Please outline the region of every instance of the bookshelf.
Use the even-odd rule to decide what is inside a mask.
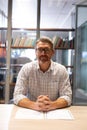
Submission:
[[[75,32],[75,29],[61,29],[57,28],[55,29],[51,29],[43,28],[45,29],[41,28],[43,29],[40,28],[40,37],[43,36],[47,36],[51,38],[53,41],[54,45],[56,49],[65,49],[63,48],[68,49],[74,49],[74,39],[73,37],[70,41],[68,38],[70,36],[68,36],[69,34],[67,33],[72,32],[72,33]],[[35,44],[36,38],[36,31],[37,29],[26,28],[20,29],[22,28],[12,28],[13,32],[12,37],[13,37],[12,39],[11,48],[33,48]],[[45,32],[45,35],[44,34]]]
[[[67,41],[63,41],[62,39],[62,43],[61,41],[60,46],[56,45],[58,44],[58,39],[61,37],[58,37],[59,31],[60,32],[62,32],[62,34],[67,32],[67,35],[66,36],[68,37],[69,34],[68,34],[71,30],[71,32],[75,32],[75,30],[73,29],[40,29],[40,35],[43,36],[44,34],[43,32],[44,30],[46,35],[46,32],[51,32],[52,36],[51,34],[51,40],[52,38],[54,45],[55,43],[55,51],[60,50],[61,50],[63,54],[63,51],[74,50],[74,39],[72,38],[73,39],[69,41],[68,38]],[[23,45],[26,43],[23,43],[22,47],[21,45],[20,47],[20,43],[21,39],[20,41],[19,39],[19,44],[18,42],[16,46],[15,47],[15,43],[11,43],[11,51],[14,51],[14,49],[16,53],[19,49],[21,52],[21,50],[25,51],[24,50],[34,49],[35,39],[36,38],[32,39],[32,42],[30,46],[30,44],[27,46]],[[29,29],[30,28],[26,29],[22,29],[25,31],[21,33],[23,34],[20,34],[21,32],[19,28],[17,29],[13,28],[13,37],[16,36],[16,30],[17,32],[17,39],[19,35],[20,37],[20,39],[23,37],[28,37],[27,35],[28,31],[31,31],[32,33],[32,30],[35,32],[35,29]],[[13,69],[15,69],[15,68],[19,70],[20,70],[21,66],[22,68],[23,62],[22,64],[20,63],[18,64],[16,60],[17,59],[13,59],[16,61],[12,61],[16,63],[11,63],[10,67]],[[69,65],[67,64],[65,65],[67,69],[70,68],[68,69],[73,69],[73,65]],[[53,36],[53,31],[56,32],[58,32],[58,34],[55,35],[57,36]],[[63,37],[64,40],[66,37],[61,36]],[[34,44],[32,46],[32,44],[34,40]],[[14,42],[14,39],[11,41]],[[17,58],[21,56],[21,55],[17,57]],[[27,33],[25,32],[27,31]],[[23,41],[25,42],[27,41]],[[26,33],[26,36],[25,34]],[[74,38],[74,35],[73,36]],[[16,40],[16,37],[15,38]],[[68,45],[65,45],[66,44]],[[54,59],[55,61],[55,58]]]
[[[59,34],[59,32],[62,32],[62,34],[70,31],[72,32],[76,32],[75,31],[74,29],[40,29],[40,35],[43,36],[45,31],[45,35],[47,31],[47,34],[46,36],[49,36],[48,33],[51,33],[50,37],[52,40],[56,39],[55,48],[56,51],[59,51],[57,50],[64,52],[62,51],[74,50],[74,39],[70,40],[71,41],[67,40],[66,42],[62,40],[60,41],[62,41],[58,47],[57,43],[58,45],[58,39],[61,38]],[[11,51],[10,52],[10,56],[11,56],[11,52],[15,50],[16,53],[18,49],[19,50],[31,50],[33,49],[34,51],[34,46],[36,39],[34,38],[36,38],[35,36],[32,40],[33,44],[34,45],[30,44],[26,46],[25,47],[24,42],[21,46],[20,44],[18,45],[14,45],[13,43],[15,38],[16,41],[16,36],[20,36],[20,41],[18,42],[20,42],[22,37],[26,37],[26,39],[29,37],[31,37],[27,35],[29,31],[30,32],[36,33],[36,29],[26,28],[28,29],[23,29],[21,33],[21,28],[12,28],[12,38],[10,47]],[[13,93],[16,80],[16,77],[20,69],[23,65],[23,63],[16,63],[16,60],[14,56],[15,63],[11,62],[10,63],[10,72],[11,70],[9,79],[10,81],[9,80],[10,92],[10,100],[13,96],[12,95]],[[73,72],[73,65],[67,65],[67,63],[65,66],[67,69],[71,69]],[[0,81],[0,87],[1,85],[4,89],[4,87],[6,83],[6,81]],[[2,49],[6,50],[6,43],[2,44],[4,45],[0,45],[0,48],[4,48]],[[5,68],[7,67],[6,62],[1,66],[0,64],[0,67],[5,67]],[[8,28],[1,28],[1,30],[5,30],[6,33],[7,29]],[[5,91],[4,93],[5,89],[3,92],[3,96],[4,94],[3,99],[5,98],[4,95],[5,97]],[[55,34],[54,32],[56,32],[56,34],[55,36],[52,34]],[[71,43],[72,41],[72,46],[70,45]],[[58,58],[55,55],[56,59]],[[6,59],[8,57],[7,55]],[[15,71],[16,69],[17,71],[17,72]],[[11,58],[12,60],[12,57],[10,57]],[[55,58],[54,59],[56,62]],[[65,45],[66,44],[68,45]],[[3,101],[4,103],[4,100]]]

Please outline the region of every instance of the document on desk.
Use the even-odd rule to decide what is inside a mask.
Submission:
[[[34,110],[24,108],[20,108],[16,113],[16,114],[15,118],[18,119],[43,119],[43,112],[39,112]]]
[[[70,110],[63,109],[60,109],[56,110],[50,111],[46,113],[46,118],[49,119],[74,119],[74,118]]]
[[[74,118],[70,110],[64,109],[60,109],[47,112],[40,112],[33,110],[24,108],[20,108],[16,113],[15,119],[71,119],[69,120],[73,119],[74,119]]]

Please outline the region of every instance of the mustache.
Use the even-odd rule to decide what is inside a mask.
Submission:
[[[39,57],[47,57],[48,59],[48,56],[46,55],[42,55]]]

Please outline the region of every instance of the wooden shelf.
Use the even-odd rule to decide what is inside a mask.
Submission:
[[[38,30],[43,31],[75,31],[75,29],[73,28],[41,28]],[[28,31],[28,30],[31,31],[37,31],[37,29],[35,28],[12,28],[12,30],[19,30],[20,31],[22,29]],[[1,27],[0,30],[7,30],[7,28],[3,27]]]
[[[73,49],[75,48],[71,48],[63,47],[58,47],[54,49],[58,50],[56,49],[61,50],[66,50]]]
[[[0,46],[0,48],[6,48],[6,46]]]
[[[34,49],[34,47],[28,46],[11,46],[12,49]],[[57,49],[64,50],[73,49],[75,48],[71,48],[67,47],[69,48],[65,47],[55,47],[56,51]]]
[[[0,85],[3,86],[5,85],[5,82],[1,81],[0,80]]]
[[[10,67],[21,67],[25,64],[11,64]]]
[[[5,86],[5,82],[2,82],[1,80],[0,84],[1,86]],[[16,83],[12,82],[11,81],[10,86],[15,86],[15,84]]]
[[[74,68],[74,66],[64,66],[67,68]]]
[[[13,82],[9,84],[11,85],[9,86],[15,86],[15,83]]]
[[[4,99],[0,99],[0,104],[5,104],[5,100]]]
[[[34,47],[28,46],[11,46],[11,48],[16,49],[34,49]]]

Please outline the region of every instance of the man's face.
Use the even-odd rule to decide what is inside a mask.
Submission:
[[[45,62],[51,61],[50,60],[52,57],[54,53],[54,51],[48,43],[40,42],[39,42],[36,47],[36,56],[38,60],[44,63]]]

